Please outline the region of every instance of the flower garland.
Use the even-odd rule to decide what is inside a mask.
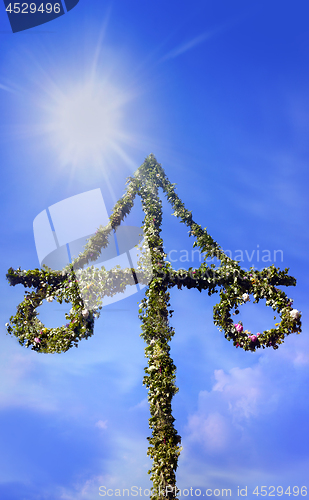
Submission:
[[[122,270],[118,267],[107,272],[103,266],[100,270],[92,266],[86,269],[74,271],[73,267],[68,271],[53,271],[47,268],[41,270],[25,271],[9,269],[7,277],[12,287],[21,282],[27,288],[35,287],[35,291],[25,293],[25,299],[17,306],[17,312],[6,325],[8,333],[13,334],[17,337],[20,344],[33,350],[45,353],[65,352],[74,345],[77,347],[80,340],[89,338],[93,334],[94,326],[94,319],[99,317],[102,306],[102,296],[112,296],[120,292],[124,292],[127,286],[136,284],[131,269]],[[51,302],[55,300],[60,303],[64,302],[73,304],[69,314],[65,314],[67,324],[54,328],[46,328],[38,318],[37,308],[42,305],[44,300]],[[141,272],[135,271],[139,282],[143,283],[144,277]]]
[[[233,283],[227,284],[220,292],[221,302],[214,307],[214,323],[219,326],[220,331],[224,331],[225,336],[228,340],[232,340],[234,345],[245,350],[255,351],[259,348],[271,347],[276,350],[288,334],[301,332],[301,312],[292,308],[293,300],[289,298],[283,291],[275,287],[273,283],[280,284],[295,284],[295,279],[287,275],[288,269],[281,272],[273,266],[259,272],[252,269],[248,277],[243,275],[241,278],[235,277]],[[272,307],[272,309],[280,315],[281,321],[275,324],[275,328],[267,329],[263,333],[257,332],[254,334],[247,330],[243,330],[242,321],[234,324],[230,314],[234,310],[234,315],[239,314],[239,305],[244,304],[250,300],[250,294],[254,297],[254,303],[258,303],[262,299],[266,299],[266,305]]]
[[[149,442],[148,454],[153,460],[153,466],[149,472],[155,488],[151,495],[153,500],[161,499],[167,485],[174,490],[168,496],[175,499],[176,472],[181,439],[174,427],[171,405],[172,397],[178,390],[175,384],[176,368],[170,356],[169,342],[175,333],[168,320],[171,315],[168,290],[174,286],[207,290],[208,295],[220,292],[220,302],[214,306],[214,322],[234,346],[253,351],[259,348],[271,347],[277,349],[287,335],[301,332],[301,312],[292,308],[293,301],[277,286],[296,286],[296,279],[288,275],[288,269],[281,271],[273,266],[258,271],[251,268],[249,272],[242,270],[238,263],[227,256],[206,230],[196,223],[175,192],[175,184],[171,184],[154,155],[150,155],[132,177],[128,179],[126,192],[116,204],[107,226],[98,228],[96,234],[88,240],[84,250],[73,262],[61,271],[53,271],[49,269],[26,271],[9,269],[7,277],[11,286],[21,283],[27,288],[35,288],[32,292],[26,292],[24,301],[17,307],[17,312],[6,325],[8,332],[16,336],[20,344],[40,352],[64,352],[84,338],[93,335],[94,319],[99,316],[103,297],[126,291],[126,287],[137,282],[149,285],[140,306],[139,315],[142,322],[142,336],[146,342],[145,354],[148,360],[143,383],[148,389],[148,398],[151,416],[149,423],[152,433]],[[102,249],[107,247],[110,235],[131,211],[136,195],[141,197],[144,214],[143,229],[149,252],[142,253],[136,269],[121,269],[117,267],[109,271],[86,266],[97,260]],[[220,262],[219,266],[202,264],[196,269],[175,271],[166,259],[160,234],[162,219],[162,205],[158,195],[158,188],[162,188],[177,217],[189,228],[189,236],[196,238],[193,247],[198,247],[206,257],[216,257]],[[239,314],[239,306],[250,301],[250,297],[254,297],[254,304],[265,298],[267,305],[280,315],[280,320],[272,329],[254,333],[244,329],[241,320],[235,324],[231,316]],[[72,309],[66,316],[68,323],[58,328],[47,328],[39,321],[37,309],[45,300],[72,303]]]
[[[20,344],[33,350],[52,353],[55,352],[64,352],[74,345],[77,345],[78,341],[83,338],[88,338],[93,333],[94,312],[84,308],[84,303],[79,297],[77,281],[70,274],[44,270],[25,271],[9,269],[7,276],[11,284],[23,283],[27,287],[34,287],[37,289],[32,292],[26,292],[24,301],[19,304],[16,315],[10,319],[10,323],[6,325],[9,333],[14,333],[17,337]],[[51,302],[55,299],[58,303],[67,302],[72,302],[72,308],[69,314],[66,314],[67,324],[57,328],[46,328],[37,317],[38,313],[37,308],[42,305],[45,298],[47,302]]]

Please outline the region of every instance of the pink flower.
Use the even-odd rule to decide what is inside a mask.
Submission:
[[[260,336],[262,334],[259,332],[257,332],[257,336]]]
[[[256,342],[257,338],[257,336],[255,335],[253,335],[250,337],[252,342]]]
[[[243,327],[242,325],[238,323],[239,324],[236,324],[234,325],[237,331],[238,333],[239,331],[239,333],[243,331]]]
[[[236,346],[236,347],[240,347],[238,346],[240,345],[237,341]]]
[[[36,343],[40,343],[42,341],[40,339],[36,337],[34,340]]]

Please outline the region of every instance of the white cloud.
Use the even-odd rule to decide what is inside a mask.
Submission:
[[[96,422],[95,426],[99,428],[100,429],[105,429],[103,430],[107,429],[107,425],[108,421],[106,420],[104,421],[100,420]]]
[[[224,417],[219,412],[214,412],[207,416],[207,418],[201,414],[196,414],[189,417],[188,425],[188,429],[191,435],[190,439],[204,442],[203,443],[204,447],[212,451],[222,452],[228,441],[229,434],[228,423]]]
[[[3,355],[1,362],[0,377],[0,392],[1,396],[0,403],[0,408],[19,407],[30,408],[41,411],[54,411],[58,408],[56,401],[42,384],[42,373],[38,377],[38,364],[34,357],[22,351],[20,347],[12,346],[11,350],[7,350],[5,359]]]
[[[149,404],[147,398],[144,398],[138,403],[129,409],[132,410],[148,410],[149,406]]]
[[[265,383],[260,365],[257,365],[252,368],[241,369],[237,367],[230,370],[229,374],[227,374],[221,369],[215,371],[214,375],[216,382],[212,390],[222,392],[223,397],[228,403],[229,410],[233,415],[234,417],[241,418],[243,417],[248,418],[252,415],[257,415],[259,403],[266,400],[265,399],[264,389]]]
[[[289,363],[293,365],[295,369],[299,369],[303,368],[307,365],[309,365],[309,341],[307,329],[299,335],[291,335],[280,348],[277,353],[277,361],[279,361],[286,364]]]
[[[305,424],[304,406],[302,402],[304,369],[308,363],[307,349],[296,344],[300,337],[295,337],[295,343],[291,340],[278,351],[265,351],[251,367],[234,367],[228,370],[216,369],[213,373],[213,383],[210,390],[203,390],[199,392],[197,409],[187,418],[187,424],[181,433],[183,449],[179,463],[180,467],[181,483],[203,485],[207,480],[207,487],[229,486],[235,489],[241,478],[245,477],[248,485],[264,480],[270,484],[276,480],[278,485],[285,478],[292,477],[296,473],[301,477],[305,470],[306,457],[296,455],[294,449],[303,447],[298,441],[301,431],[291,425],[290,432],[293,436],[293,446],[287,436],[287,422],[296,414],[301,429]]]
[[[189,416],[184,441],[192,443],[202,443],[204,451],[220,453],[229,447],[235,439],[235,434],[243,433],[251,422],[266,414],[270,414],[276,410],[284,392],[283,389],[282,378],[276,372],[281,368],[277,365],[273,367],[270,363],[259,362],[251,367],[243,368],[235,367],[226,372],[222,369],[214,370],[214,383],[211,391],[200,391],[198,399],[198,410]]]

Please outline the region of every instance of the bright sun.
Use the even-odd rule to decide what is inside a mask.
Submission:
[[[132,157],[136,149],[144,151],[148,138],[145,131],[150,113],[145,113],[145,87],[140,78],[141,69],[136,70],[134,62],[129,56],[116,53],[104,41],[107,19],[100,32],[99,36],[88,33],[86,38],[75,40],[70,50],[65,53],[59,51],[59,46],[51,47],[43,45],[35,52],[22,53],[16,63],[16,82],[9,87],[0,83],[1,89],[9,91],[15,99],[14,103],[19,125],[14,132],[15,136],[26,137],[29,154],[44,154],[47,158],[45,163],[55,169],[67,167],[73,176],[88,177],[90,168],[92,178],[103,174],[108,182],[116,170],[129,167],[131,171],[137,167]],[[23,85],[19,86],[21,68]]]
[[[109,150],[116,150],[124,136],[122,128],[123,107],[128,98],[108,83],[88,82],[82,85],[71,88],[69,92],[59,92],[50,110],[49,130],[53,142],[60,154],[62,164],[72,163],[76,165],[80,163],[89,162],[96,165],[102,161],[102,157],[107,154]]]

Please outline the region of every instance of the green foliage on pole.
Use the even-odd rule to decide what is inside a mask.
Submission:
[[[231,259],[202,227],[196,223],[176,193],[175,184],[171,184],[154,155],[150,155],[132,177],[128,179],[126,192],[114,207],[109,223],[106,227],[100,226],[94,236],[90,238],[83,251],[72,263],[59,272],[47,268],[28,271],[9,269],[7,276],[10,285],[22,284],[35,290],[26,292],[24,300],[17,308],[17,312],[6,325],[9,333],[16,336],[20,344],[38,352],[65,352],[82,339],[90,337],[93,333],[95,317],[99,317],[103,297],[122,292],[137,279],[139,283],[149,284],[145,296],[140,305],[139,314],[142,324],[142,336],[146,343],[145,354],[148,360],[143,383],[148,389],[148,398],[151,416],[149,423],[152,433],[149,442],[148,455],[153,459],[153,466],[149,472],[153,483],[152,500],[162,499],[168,490],[168,498],[176,498],[176,472],[181,439],[174,427],[171,404],[172,398],[178,390],[175,384],[176,368],[170,356],[170,341],[175,332],[168,322],[171,315],[169,289],[175,286],[205,290],[211,295],[220,292],[220,302],[214,306],[214,322],[234,346],[251,351],[267,347],[278,348],[288,334],[301,332],[301,312],[293,308],[292,301],[278,286],[296,286],[296,279],[288,275],[288,269],[281,270],[272,265],[260,271],[251,268],[248,273],[242,269],[237,261]],[[145,217],[142,228],[150,254],[150,262],[142,253],[137,269],[122,269],[116,267],[109,271],[96,268],[90,263],[96,261],[102,249],[107,247],[110,233],[116,229],[130,212],[137,195],[141,197],[143,210]],[[195,238],[194,245],[204,254],[204,260],[199,268],[175,271],[166,258],[161,237],[162,205],[158,193],[160,187],[174,210],[174,215],[189,228],[189,235]],[[253,333],[243,329],[242,322],[234,323],[231,316],[239,314],[239,306],[249,301],[251,296],[257,304],[262,298],[280,317],[280,321],[268,330]],[[46,328],[38,318],[37,309],[44,300],[72,303],[71,311],[66,316],[67,324],[57,328]],[[207,265],[206,259],[216,257],[221,265]]]

